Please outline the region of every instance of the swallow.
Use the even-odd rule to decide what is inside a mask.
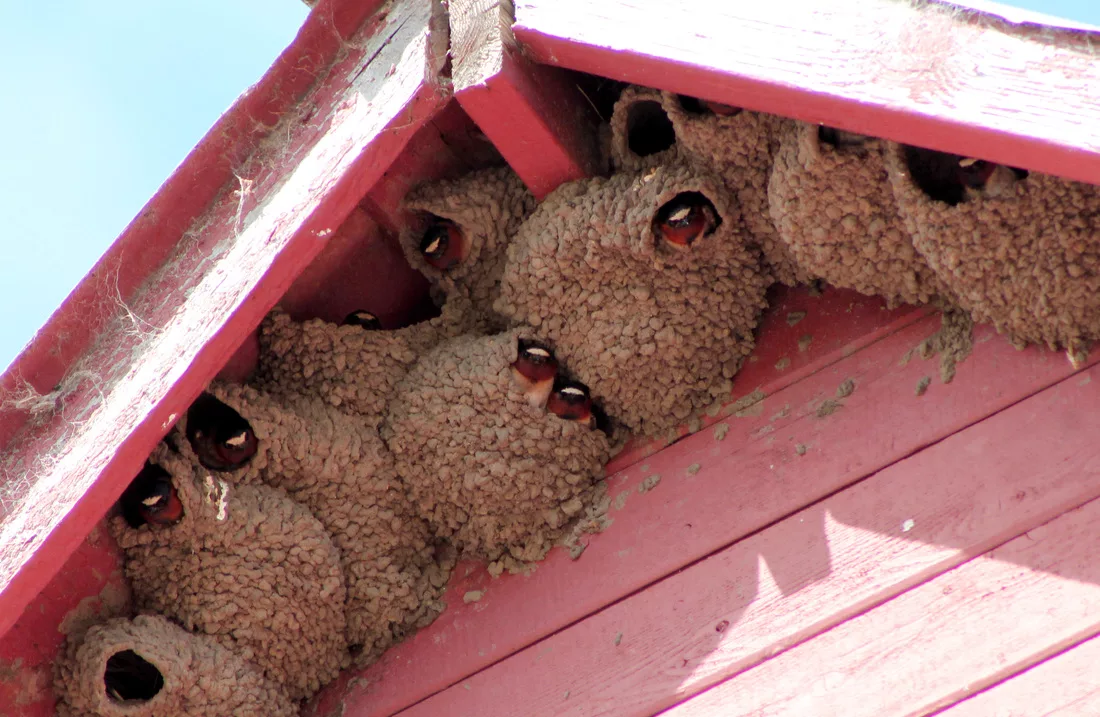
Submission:
[[[145,524],[168,526],[177,523],[183,518],[183,507],[169,473],[158,465],[148,463],[126,489],[120,499],[121,514],[131,527],[136,529]]]
[[[818,132],[819,141],[837,147],[845,147],[858,146],[863,144],[867,141],[868,137],[864,135],[853,133],[827,126],[821,125]]]
[[[702,100],[700,102],[705,109],[718,116],[736,116],[742,112],[742,108],[719,103]]]
[[[382,326],[380,320],[372,313],[365,310],[357,310],[348,314],[343,321],[343,325],[352,326],[358,326],[368,330],[381,330]]]
[[[210,470],[221,471],[237,470],[247,464],[257,452],[258,440],[250,424],[236,410],[207,393],[203,393],[190,408],[187,415],[187,438],[202,465]]]
[[[655,235],[677,249],[686,249],[699,238],[708,236],[716,230],[721,222],[713,205],[705,196],[698,192],[684,192],[675,197],[660,208],[653,221],[653,230]]]
[[[420,243],[419,249],[425,261],[434,268],[440,271],[446,271],[454,267],[465,257],[466,249],[465,238],[460,228],[449,220],[437,218],[426,230]]]
[[[982,159],[965,157],[959,159],[956,171],[956,180],[963,188],[966,198],[973,198],[977,196],[986,196],[993,197],[1000,196],[1016,182],[1029,176],[1027,171],[993,163]]]
[[[537,408],[545,407],[553,389],[558,364],[551,350],[544,344],[532,340],[518,339],[518,358],[510,365],[513,378],[530,405]]]
[[[596,421],[589,389],[582,382],[559,379],[554,380],[553,389],[546,403],[546,410],[564,420],[577,422],[590,428],[595,428]]]

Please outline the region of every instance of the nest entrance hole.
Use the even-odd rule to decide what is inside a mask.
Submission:
[[[954,206],[968,199],[967,185],[969,181],[964,178],[960,163],[967,160],[964,156],[911,146],[904,146],[904,156],[907,169],[917,187],[930,199]],[[1008,167],[1017,181],[1025,180],[1029,175],[1028,170],[1012,167]]]
[[[635,102],[630,108],[627,121],[627,145],[631,152],[640,157],[650,156],[668,149],[676,143],[676,136],[674,126],[659,102],[651,100]]]
[[[148,702],[157,696],[164,687],[164,679],[159,669],[132,650],[125,650],[113,654],[107,661],[103,679],[106,693],[111,700],[117,703]]]

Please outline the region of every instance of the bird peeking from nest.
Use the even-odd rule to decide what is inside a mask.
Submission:
[[[419,250],[426,263],[440,271],[448,271],[465,259],[468,249],[468,245],[462,230],[452,221],[436,217],[428,227],[421,240]]]
[[[138,528],[145,524],[164,526],[176,524],[182,519],[184,511],[170,474],[162,467],[148,462],[140,473],[129,485],[120,498],[119,502],[122,515],[131,528]]]
[[[930,198],[953,206],[975,199],[1005,196],[1011,192],[1016,183],[1027,178],[1027,170],[1000,165],[986,160],[909,146],[905,146],[905,157],[910,175],[919,188]]]
[[[237,411],[208,393],[203,393],[188,410],[186,436],[200,463],[209,470],[228,471],[239,469],[248,463],[258,450],[258,440],[250,424]]]
[[[348,314],[343,321],[343,325],[350,326],[357,326],[367,330],[373,331],[383,329],[380,320],[371,312],[364,310],[357,310]]]
[[[654,235],[677,250],[686,250],[698,239],[711,235],[717,230],[721,221],[713,204],[700,192],[683,192],[674,197],[657,211],[652,224]]]
[[[517,359],[511,364],[512,375],[517,386],[531,406],[541,408],[545,406],[552,392],[558,368],[558,363],[549,347],[539,341],[519,339]]]
[[[592,400],[589,388],[579,381],[557,378],[554,382],[552,391],[546,404],[546,410],[564,420],[577,422],[591,429],[600,430],[606,434],[610,432],[609,420],[600,407]]]

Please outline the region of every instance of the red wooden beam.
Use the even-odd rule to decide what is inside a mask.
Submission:
[[[939,373],[936,361],[900,360],[939,328],[938,315],[911,322],[912,314],[896,319],[896,331],[884,337],[861,305],[879,307],[879,301],[833,291],[814,301],[795,291],[795,301],[775,304],[760,337],[758,365],[774,369],[739,375],[734,384],[739,395],[758,387],[766,397],[731,416],[724,411],[721,424],[694,434],[608,478],[612,525],[603,533],[585,538],[587,546],[575,562],[565,550],[555,550],[529,575],[491,579],[483,566],[461,565],[448,586],[449,608],[431,625],[390,650],[365,671],[347,674],[320,694],[302,714],[318,717],[337,714],[371,717],[389,716],[443,689],[464,682],[466,678],[737,541],[1070,375],[1074,371],[1061,355],[1032,348],[1020,354],[989,327],[976,328],[974,352],[962,365],[950,386],[935,381],[923,396],[914,391],[922,378]],[[793,369],[805,336],[813,336],[807,348],[830,346],[829,333],[855,316],[880,339],[838,359],[828,347],[799,382],[785,383],[782,372]],[[801,582],[799,572],[770,549],[763,553],[778,583],[786,589]],[[846,379],[854,380],[855,390],[838,410],[822,417],[820,409]],[[484,591],[479,601],[464,605],[464,596],[471,591]],[[788,325],[792,309],[809,313],[793,326]],[[651,490],[643,490],[655,474],[661,481]],[[531,714],[570,712],[532,708]],[[443,710],[437,714],[467,714],[464,710]],[[637,669],[653,665],[642,659]]]
[[[540,199],[564,182],[598,174],[602,169],[597,137],[599,117],[576,83],[566,72],[530,62],[519,52],[511,33],[512,9],[510,0],[453,0],[449,3],[452,46],[452,74],[456,100],[491,140],[535,196]]]
[[[346,53],[298,107],[249,158],[234,165],[236,178],[185,232],[171,226],[175,239],[162,249],[170,257],[161,266],[137,272],[127,263],[128,255],[117,256],[120,273],[145,281],[135,296],[115,295],[113,273],[82,290],[111,304],[112,316],[88,339],[96,342],[66,370],[59,389],[36,401],[37,414],[0,458],[3,481],[0,506],[0,635],[5,632],[121,492],[156,443],[318,252],[415,133],[449,98],[439,76],[445,53],[433,31],[447,32],[437,8],[420,0],[395,0],[344,47]],[[184,195],[188,178],[177,173],[157,197]],[[156,222],[157,214],[147,211],[143,221]]]
[[[811,6],[799,0],[715,3],[699,0],[671,3],[661,0],[516,0],[514,34],[524,51],[536,61],[656,87],[727,104],[828,124],[840,128],[1100,184],[1100,73],[1095,38],[1077,32],[1012,25],[991,16],[976,16],[949,6],[876,0]]]
[[[43,395],[49,393],[97,338],[117,312],[116,297],[128,302],[139,288],[175,251],[181,236],[234,180],[234,173],[326,71],[351,37],[383,1],[320,0],[292,42],[258,83],[244,92],[201,140],[13,362],[0,379],[0,450],[30,418],[10,397],[23,394],[28,387]]]

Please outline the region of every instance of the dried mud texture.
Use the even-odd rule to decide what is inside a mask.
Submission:
[[[926,360],[935,355],[940,356],[940,376],[943,383],[950,383],[955,377],[957,366],[971,354],[973,347],[973,321],[966,311],[955,308],[944,308],[941,317],[941,328],[917,347],[920,357]]]
[[[770,210],[781,240],[802,271],[836,286],[884,297],[889,305],[926,303],[941,292],[937,278],[916,249],[897,210],[882,156],[884,143],[870,138],[862,145],[836,147],[819,140],[819,128],[815,125],[792,122],[782,131],[769,186]]]
[[[265,678],[260,670],[208,636],[191,634],[161,616],[142,615],[133,619],[117,618],[91,628],[78,640],[70,640],[55,665],[55,691],[59,699],[57,714],[61,717],[223,717],[230,714],[239,717],[292,717],[299,714],[297,706],[283,687]],[[136,653],[160,673],[164,686],[154,694],[126,699],[126,687],[109,694],[106,684],[116,685],[114,669],[111,678],[104,679],[111,657],[127,651]]]
[[[433,285],[437,296],[453,297],[458,294],[469,298],[480,326],[488,330],[503,328],[503,323],[493,310],[508,245],[519,226],[535,209],[536,201],[516,174],[508,167],[474,171],[456,180],[444,180],[420,185],[409,193],[403,204],[405,210],[414,214],[415,218],[400,236],[401,246],[411,266],[422,272]],[[429,265],[419,251],[420,241],[433,216],[452,221],[461,229],[468,244],[468,253],[460,264],[447,271],[441,271]]]
[[[557,357],[589,385],[594,398],[612,418],[635,431],[655,436],[681,424],[693,413],[729,396],[730,381],[754,345],[753,334],[769,280],[761,273],[757,254],[747,246],[735,204],[730,202],[720,180],[679,162],[645,170],[571,183],[551,194],[515,237],[501,288],[500,312],[518,324],[528,325],[553,344]],[[682,192],[699,192],[712,202],[722,222],[716,231],[683,250],[674,249],[656,237],[651,223],[659,208]]]
[[[440,316],[405,328],[370,331],[358,326],[339,325],[315,319],[297,323],[284,312],[277,310],[269,314],[261,325],[259,366],[253,384],[269,392],[281,395],[314,395],[331,405],[358,416],[374,427],[381,425],[387,403],[394,387],[421,354],[442,341],[474,331],[475,319],[470,302],[462,297],[454,297],[443,305]]]
[[[595,491],[609,453],[607,436],[578,423],[565,420],[529,404],[515,384],[510,366],[517,359],[517,338],[534,338],[532,331],[515,330],[492,337],[463,337],[442,345],[423,358],[401,383],[382,433],[395,457],[397,469],[422,515],[428,518],[437,534],[452,539],[461,554],[490,561],[490,569],[518,569],[541,558],[581,515]]]
[[[636,172],[673,159],[677,153],[675,130],[663,107],[663,97],[660,91],[640,86],[630,86],[624,89],[614,107],[610,121],[610,165],[614,171]]]
[[[394,468],[393,459],[376,430],[318,400],[306,397],[277,399],[249,386],[214,382],[207,391],[237,411],[250,424],[258,440],[257,452],[250,462],[236,471],[214,473],[218,477],[237,484],[262,483],[285,490],[293,499],[307,506],[324,526],[340,552],[347,593],[348,642],[366,658],[376,656],[415,627],[428,623],[443,609],[440,596],[452,565],[436,563],[428,524],[419,518]]]
[[[709,112],[695,113],[687,110],[677,95],[665,92],[662,96],[663,106],[675,129],[678,151],[685,160],[721,178],[740,205],[743,223],[764,258],[764,268],[772,280],[791,286],[809,281],[812,277],[796,260],[785,243],[781,241],[769,210],[769,181],[780,134],[793,121],[771,115],[744,110],[730,117]]]
[[[138,608],[175,619],[187,630],[208,635],[262,669],[267,677],[285,686],[294,699],[308,697],[336,676],[348,657],[344,611],[346,593],[337,550],[325,530],[307,508],[289,498],[284,491],[261,485],[233,486],[192,465],[161,444],[151,460],[169,472],[184,509],[184,517],[177,525],[130,528],[122,517],[115,516],[109,525],[126,557],[126,573],[131,582]]]
[[[901,145],[892,144],[886,154],[887,166],[897,205],[916,247],[963,308],[969,311],[975,321],[992,323],[999,332],[1006,333],[1016,342],[1038,343],[1080,354],[1100,334],[1100,188],[1033,172],[995,197],[976,198],[953,206],[928,198],[911,179]]]

